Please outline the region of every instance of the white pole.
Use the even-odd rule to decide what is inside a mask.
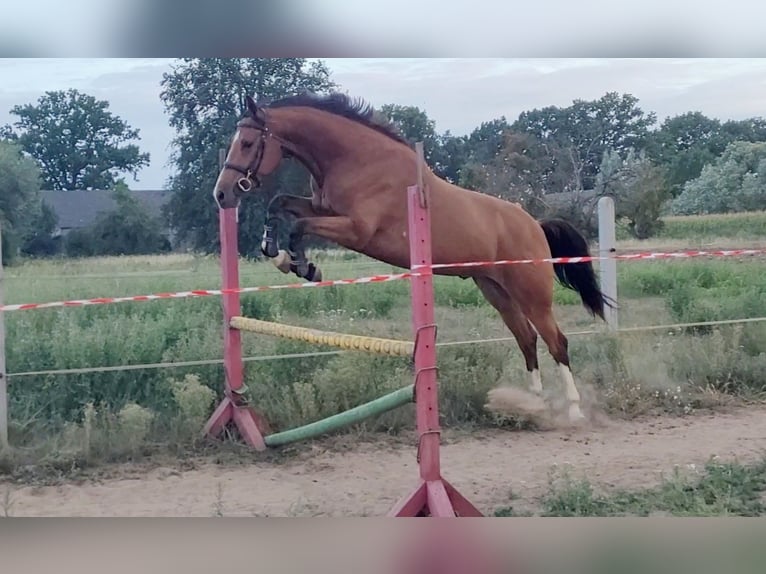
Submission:
[[[601,197],[598,202],[599,236],[599,257],[606,257],[613,256],[616,250],[615,211],[613,198],[609,197]],[[616,259],[600,260],[600,269],[601,291],[617,303],[617,284]],[[616,309],[606,306],[605,311],[606,322],[611,330],[618,330],[618,314]]]
[[[5,343],[5,335],[4,312],[0,312],[0,451],[5,450],[9,447],[8,438],[8,408],[7,385],[6,366]],[[2,229],[0,229],[0,306],[4,301],[4,267],[2,264]]]

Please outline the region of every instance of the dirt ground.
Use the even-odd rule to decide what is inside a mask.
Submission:
[[[414,446],[408,441],[397,440],[353,445],[351,438],[344,441],[330,440],[304,446],[295,456],[267,462],[257,455],[243,464],[216,464],[213,460],[201,461],[186,471],[170,465],[143,469],[121,464],[110,469],[109,478],[49,487],[0,484],[0,509],[13,516],[383,516],[401,496],[409,492],[418,477]],[[686,472],[693,472],[713,456],[745,463],[762,457],[766,451],[766,407],[736,408],[724,413],[698,414],[683,418],[655,417],[634,421],[607,421],[597,427],[536,432],[500,430],[458,435],[445,430],[442,454],[442,475],[487,514],[512,501],[515,508],[533,507],[535,499],[546,490],[549,472],[554,466],[567,467],[574,477],[585,476],[603,488],[652,486],[677,466]]]

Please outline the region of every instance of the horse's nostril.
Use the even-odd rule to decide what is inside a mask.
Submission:
[[[217,198],[219,201],[223,201],[224,197],[224,193],[222,191],[217,194]]]

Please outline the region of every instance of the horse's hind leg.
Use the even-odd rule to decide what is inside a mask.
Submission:
[[[542,387],[537,352],[537,334],[517,304],[502,286],[489,277],[475,277],[474,281],[487,301],[498,311],[506,325],[513,334],[524,357],[530,380],[529,389],[539,395],[542,391]]]
[[[545,342],[552,356],[559,367],[561,376],[565,386],[566,394],[569,404],[569,415],[570,421],[577,421],[585,418],[580,408],[580,394],[575,384],[570,365],[567,337],[560,330],[550,307],[539,307],[526,315],[529,319]]]

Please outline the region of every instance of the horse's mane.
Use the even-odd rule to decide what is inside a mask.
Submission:
[[[319,95],[309,92],[306,92],[282,98],[265,104],[266,107],[273,108],[306,106],[347,118],[379,132],[394,140],[411,147],[411,143],[401,135],[395,126],[375,111],[373,107],[360,98],[352,98],[345,94],[337,93],[332,93],[328,95]]]

